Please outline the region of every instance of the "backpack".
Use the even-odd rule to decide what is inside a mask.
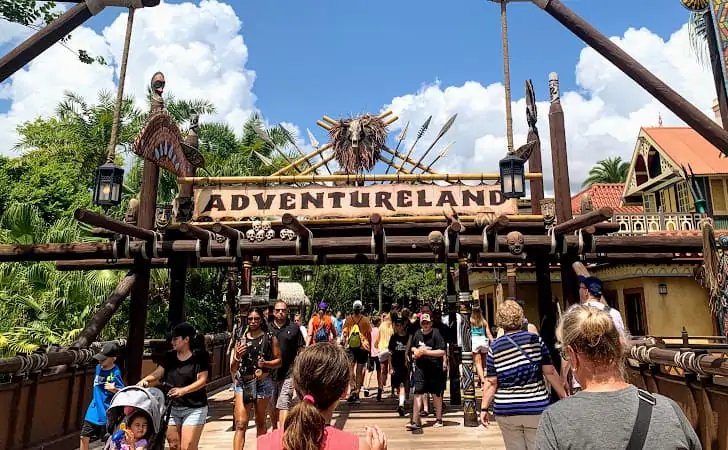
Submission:
[[[315,333],[314,337],[314,341],[318,343],[319,342],[328,342],[329,338],[329,333],[326,327],[326,322],[325,317],[323,319],[319,319],[319,325]]]
[[[361,348],[361,335],[359,327],[359,322],[355,322],[351,328],[348,340],[348,344],[350,348]]]

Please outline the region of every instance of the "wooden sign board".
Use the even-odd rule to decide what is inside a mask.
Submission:
[[[384,216],[417,216],[442,215],[444,209],[451,207],[461,215],[473,215],[483,212],[511,215],[518,212],[516,199],[503,199],[499,185],[480,185],[476,186],[456,185],[447,186],[427,185],[379,184],[362,187],[332,187],[312,185],[305,187],[255,187],[249,186],[195,187],[193,216],[195,221],[216,220],[238,220],[251,217],[281,217],[284,213],[311,218],[352,218],[367,217],[374,213]]]

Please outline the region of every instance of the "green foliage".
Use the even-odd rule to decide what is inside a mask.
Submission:
[[[603,160],[599,160],[590,170],[588,176],[581,186],[586,187],[596,183],[624,183],[626,180],[629,167],[628,163],[622,161],[621,157],[610,157]]]

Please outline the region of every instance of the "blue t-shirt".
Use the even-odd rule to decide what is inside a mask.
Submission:
[[[486,377],[497,377],[497,388],[494,400],[494,415],[499,416],[524,415],[539,415],[550,405],[550,397],[545,384],[542,366],[552,364],[550,353],[541,338],[536,334],[525,331],[520,331],[515,333],[497,338],[490,346],[486,360]]]
[[[91,403],[88,408],[84,420],[96,425],[102,425],[106,424],[106,412],[110,405],[114,393],[104,389],[105,383],[109,382],[114,384],[117,390],[124,387],[122,376],[120,369],[115,365],[110,369],[104,370],[99,363],[96,367],[94,379]]]
[[[343,325],[345,321],[343,318],[341,319],[334,319],[334,324],[337,332],[337,336],[341,336],[343,332]]]

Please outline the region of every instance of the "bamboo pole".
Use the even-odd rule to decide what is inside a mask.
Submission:
[[[450,182],[471,181],[497,181],[501,176],[497,173],[465,173],[461,174],[435,173],[428,174],[351,174],[329,175],[287,175],[253,176],[209,177],[179,177],[177,181],[181,184],[208,185],[239,184],[280,184],[303,183],[344,182],[343,183],[396,181],[405,182],[423,182],[446,181]],[[542,173],[526,173],[524,177],[528,180],[544,178]]]
[[[332,160],[333,160],[335,155],[333,153],[325,157],[322,160],[302,171],[301,170],[301,175],[304,176],[308,175],[312,172],[314,172],[319,168],[325,165]],[[337,176],[335,175],[322,175],[325,176]],[[312,175],[315,176],[320,176],[318,175]]]
[[[364,225],[369,224],[369,217],[356,218],[300,219],[301,223],[308,225],[324,226],[327,225]],[[439,223],[444,221],[443,216],[384,216],[382,220],[384,224]],[[543,215],[506,215],[511,226],[514,223],[531,225],[532,224],[543,227]],[[222,223],[236,228],[249,227],[253,225],[253,221],[221,221],[219,222],[193,222],[194,225],[204,229],[212,227],[213,223]],[[459,216],[460,222],[474,222],[477,216]],[[275,226],[283,225],[281,220],[272,220],[270,225]],[[619,230],[617,223],[617,227],[609,227],[606,231],[610,232]]]
[[[291,164],[288,165],[272,174],[272,176],[278,176],[291,170],[295,168],[299,165],[307,161],[311,158],[321,154],[327,149],[331,148],[331,144],[326,144],[321,147],[298,159]]]
[[[86,347],[96,340],[103,329],[118,309],[122,302],[129,294],[137,279],[135,272],[130,272],[120,282],[104,303],[89,320],[84,328],[79,335],[73,346],[78,347]]]

